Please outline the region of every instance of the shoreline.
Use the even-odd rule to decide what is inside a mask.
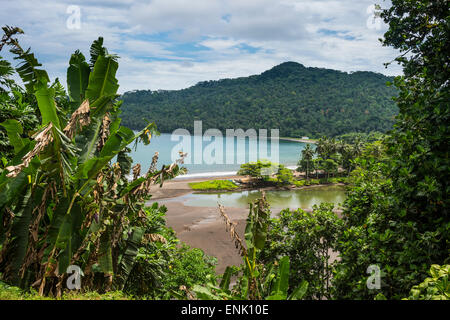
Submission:
[[[172,199],[189,193],[193,193],[194,191],[189,185],[189,183],[194,182],[199,182],[211,180],[226,180],[243,178],[243,176],[233,175],[228,176],[224,176],[216,177],[211,176],[207,177],[187,178],[183,179],[175,179],[164,182],[163,186],[160,188],[152,188],[150,193],[152,194],[151,201],[155,200],[159,200]],[[157,187],[157,185],[154,186]]]
[[[190,178],[166,181],[161,188],[156,188],[151,191],[152,196],[148,204],[156,202],[167,207],[166,217],[166,225],[174,230],[178,239],[193,248],[200,248],[204,253],[217,259],[216,270],[217,275],[222,274],[228,265],[235,265],[239,266],[242,262],[242,258],[237,251],[227,231],[219,213],[218,207],[202,207],[186,206],[182,200],[178,200],[175,198],[195,192],[190,188],[189,183],[205,181],[213,179],[215,177],[205,177],[201,178]],[[232,220],[237,223],[236,230],[239,234],[243,236],[248,212],[248,208],[231,208],[227,207],[225,210]],[[243,178],[242,176],[232,175],[220,178],[222,180]]]
[[[316,144],[318,140],[314,139],[306,139],[296,138],[284,137],[280,137],[279,140],[291,141],[298,142],[314,144]]]
[[[226,180],[243,179],[247,176],[232,175],[224,176],[217,177],[213,176],[193,178],[177,179],[166,181],[161,188],[156,188],[151,191],[152,196],[151,201],[156,200],[172,199],[189,193],[197,194],[195,193],[227,193],[257,190],[265,191],[278,190],[298,190],[321,187],[329,186],[331,185],[344,186],[344,183],[319,184],[297,187],[293,186],[283,187],[267,186],[269,187],[241,187],[231,190],[193,190],[189,185],[189,183],[206,181],[211,180]]]
[[[174,230],[178,239],[191,247],[201,249],[205,254],[217,258],[216,273],[221,275],[227,266],[232,265],[239,266],[242,262],[242,258],[236,249],[234,243],[231,238],[221,217],[217,206],[210,207],[187,206],[182,199],[175,198],[188,194],[193,194],[198,192],[205,193],[205,191],[197,191],[193,190],[189,187],[189,183],[210,180],[211,176],[202,178],[195,178],[176,180],[170,180],[165,182],[162,188],[155,188],[151,191],[152,197],[147,204],[156,202],[167,207],[166,217],[166,225]],[[242,237],[244,237],[246,221],[249,210],[248,208],[230,207],[225,207],[225,211],[230,218],[236,225],[236,231]],[[213,190],[207,191],[213,193],[238,192],[250,190],[264,190],[266,191],[280,189],[275,187],[268,187],[264,188],[249,188],[224,191]],[[321,187],[326,185],[313,185],[290,188],[286,189],[296,190]],[[231,175],[216,180],[223,180],[243,178],[243,176]],[[271,208],[271,215],[276,217],[282,209]],[[341,210],[336,210],[336,214],[340,215]],[[309,212],[312,209],[301,209]]]
[[[234,265],[239,266],[242,262],[242,258],[236,248],[220,216],[218,208],[212,207],[192,207],[184,205],[182,201],[169,201],[163,204],[167,207],[166,219],[167,225],[174,230],[178,239],[191,247],[201,249],[204,253],[217,259],[216,270],[216,274],[222,274],[228,265]],[[225,208],[226,213],[236,224],[236,230],[240,236],[244,236],[247,215],[249,210],[245,208]]]
[[[318,140],[319,139],[304,139],[300,138],[286,137],[280,137],[277,139],[281,140],[297,142],[307,143],[316,144]],[[172,132],[160,132],[160,134],[172,134]],[[133,131],[137,131],[139,130],[134,130],[133,128]]]

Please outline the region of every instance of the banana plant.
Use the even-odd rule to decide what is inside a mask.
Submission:
[[[270,214],[269,207],[264,194],[263,197],[250,204],[250,208],[245,230],[245,240],[247,248],[247,253],[244,257],[245,266],[243,279],[241,279],[244,284],[244,296],[248,295],[250,299],[257,299],[261,297],[260,286],[259,288],[257,280],[260,274],[259,266],[257,258],[258,252],[263,249],[266,241]]]
[[[198,299],[211,300],[220,300],[229,299],[244,300],[246,299],[257,300],[265,299],[270,300],[301,300],[306,293],[308,286],[308,282],[303,280],[296,289],[289,286],[289,275],[290,261],[288,256],[284,256],[280,260],[267,265],[262,264],[259,260],[259,252],[265,247],[268,233],[270,214],[269,206],[264,194],[262,198],[257,200],[251,204],[248,217],[246,222],[245,235],[246,248],[242,248],[242,243],[239,237],[234,230],[234,225],[220,207],[222,217],[224,217],[228,229],[241,253],[243,260],[242,273],[238,279],[234,287],[230,288],[231,279],[233,275],[233,267],[227,267],[218,286],[211,278],[205,286],[195,285],[192,289]]]
[[[39,289],[40,294],[60,295],[68,266],[76,264],[84,270],[84,288],[94,288],[99,274],[108,281],[100,286],[105,290],[122,288],[132,267],[139,243],[144,235],[147,216],[145,201],[149,199],[150,186],[171,178],[184,171],[179,166],[182,160],[157,171],[154,158],[149,171],[141,177],[138,166],[134,167],[132,181],[127,180],[131,167],[131,159],[127,154],[130,150],[128,146],[139,141],[147,145],[157,128],[151,123],[138,133],[120,125],[120,103],[117,99],[118,82],[115,76],[118,68],[117,56],[110,55],[103,45],[103,38],[98,38],[91,47],[90,65],[81,52],[77,51],[71,56],[67,73],[68,94],[63,93],[57,81],[52,85],[46,72],[36,68],[40,65],[29,50],[23,51],[17,41],[10,42],[13,54],[22,61],[17,70],[29,90],[33,92],[42,120],[39,130],[30,138],[22,138],[23,127],[16,121],[11,120],[1,124],[6,130],[16,154],[0,175],[0,273],[4,281],[26,288],[31,286]]]
[[[279,263],[272,264],[267,272],[262,272],[256,280],[259,287],[260,296],[252,299],[265,300],[301,300],[307,292],[308,286],[308,282],[304,280],[295,288],[289,291],[289,257],[285,256],[280,259]],[[230,288],[230,281],[233,273],[231,267],[227,267],[223,275],[220,283],[218,286],[212,279],[208,278],[205,286],[196,285],[191,289],[196,295],[197,299],[206,300],[244,300],[251,297],[247,296],[248,290],[242,290],[240,284],[244,284],[248,285],[248,278],[242,275],[238,280],[237,288]]]
[[[290,295],[288,295],[289,283],[289,273],[290,261],[288,256],[284,256],[284,257],[280,259],[279,264],[278,273],[274,279],[273,284],[270,288],[270,294],[265,300],[298,300],[303,298],[307,291],[308,286],[308,282],[304,280],[301,282],[299,286],[294,289]],[[273,277],[273,273],[269,273],[269,279]]]

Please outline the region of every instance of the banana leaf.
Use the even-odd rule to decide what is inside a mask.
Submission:
[[[91,54],[90,62],[90,66],[93,68],[99,56],[106,56],[108,53],[107,49],[103,46],[103,37],[100,37],[96,40],[94,40],[90,48],[90,56]]]
[[[271,295],[266,300],[286,300],[289,286],[289,274],[290,262],[288,256],[285,256],[279,260],[279,269]]]
[[[6,129],[10,144],[13,146],[15,154],[16,153],[18,153],[25,145],[29,140],[30,139],[25,139],[20,136],[23,134],[23,130],[22,126],[19,121],[18,121],[14,119],[8,119],[0,124],[2,126]]]
[[[19,46],[10,50],[17,56],[13,58],[22,61],[16,69],[16,70],[25,85],[27,92],[34,93],[36,83],[42,80],[41,79],[47,82],[50,82],[48,75],[46,71],[41,69],[37,69],[37,67],[42,66],[37,60],[34,55],[29,49],[27,51],[23,51]]]
[[[16,210],[11,230],[11,233],[15,235],[10,240],[8,247],[8,251],[6,254],[10,278],[9,280],[11,284],[18,286],[20,285],[21,279],[19,275],[19,271],[24,261],[28,246],[29,238],[29,226],[31,222],[33,210],[36,204],[33,200],[34,195],[31,187],[28,187],[26,192],[23,197],[20,198]]]
[[[67,84],[69,97],[72,103],[73,101],[75,106],[79,106],[83,102],[85,98],[85,92],[88,85],[89,80],[90,70],[89,64],[85,61],[85,57],[81,52],[77,50],[71,57],[69,62],[69,66],[67,70]]]
[[[232,268],[228,266],[227,266],[221,280],[220,285],[219,285],[222,290],[229,290],[230,281],[232,273]]]
[[[79,135],[75,138],[75,143],[76,147],[80,149],[78,164],[82,163],[95,156],[99,139],[99,135],[101,130],[103,117],[109,111],[113,104],[112,103],[113,96],[106,96],[98,99],[90,105],[91,110],[90,115],[91,124],[83,128]]]
[[[46,83],[42,82],[38,85],[38,89],[34,93],[36,97],[38,104],[39,109],[41,113],[42,119],[42,125],[46,125],[51,122],[54,126],[61,130],[61,126],[59,116],[58,118],[57,111],[55,101],[55,89],[47,87]]]
[[[300,285],[296,288],[288,298],[288,300],[299,300],[303,298],[307,291],[309,283],[305,280],[303,280]]]
[[[118,81],[115,77],[118,68],[118,64],[113,57],[107,57],[100,55],[97,59],[93,70],[89,76],[89,82],[88,86],[86,90],[86,98],[92,103],[99,98],[105,96],[114,96],[119,88]]]
[[[125,246],[123,250],[123,254],[118,261],[117,276],[115,285],[117,290],[122,290],[131,272],[136,261],[135,258],[138,252],[139,247],[143,236],[145,231],[144,228],[137,227],[133,229],[131,234],[126,241]]]
[[[103,273],[108,274],[113,274],[112,250],[111,245],[110,232],[106,231],[107,232],[103,232],[100,238],[100,244],[99,248],[98,261],[100,269]]]

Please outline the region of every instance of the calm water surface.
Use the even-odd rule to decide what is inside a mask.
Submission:
[[[297,190],[278,190],[266,191],[266,197],[272,208],[278,209],[289,208],[298,208],[307,209],[324,202],[333,203],[337,206],[345,201],[346,196],[345,193],[345,187],[341,186],[323,186]],[[186,206],[217,207],[218,202],[227,207],[248,208],[248,204],[256,199],[261,197],[261,192],[256,190],[252,191],[248,191],[220,193],[194,193],[176,198],[176,201],[182,201]]]
[[[218,163],[208,164],[204,161],[199,164],[188,164],[182,165],[188,169],[188,175],[184,177],[215,176],[235,174],[239,168],[241,163],[238,163],[238,155],[245,154],[245,159],[244,163],[249,161],[249,156],[250,152],[248,139],[235,138],[218,138],[220,143],[223,147],[223,163],[225,163],[227,158],[226,150],[227,144],[234,145],[234,164],[222,164]],[[180,142],[179,140],[175,141],[171,141],[171,134],[162,134],[159,136],[153,137],[150,144],[146,146],[141,143],[138,145],[136,150],[133,148],[131,155],[135,163],[139,163],[143,166],[141,172],[146,172],[149,167],[154,154],[157,150],[159,153],[158,167],[161,168],[162,164],[168,164],[172,163],[171,155],[173,151]],[[302,151],[306,144],[298,142],[279,140],[279,163],[289,166],[296,166],[298,160]],[[267,144],[267,156],[271,157],[271,143],[269,138]],[[214,141],[215,138],[211,141],[204,140],[202,144],[203,150]],[[194,136],[191,136],[191,140],[192,152],[194,144]],[[257,152],[256,159],[264,158]],[[186,153],[190,150],[182,150]]]

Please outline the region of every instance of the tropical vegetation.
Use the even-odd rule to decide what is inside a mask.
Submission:
[[[385,132],[391,129],[398,109],[392,99],[398,90],[385,84],[394,78],[371,72],[357,72],[349,73],[321,68],[308,68],[297,62],[285,62],[259,75],[234,79],[224,79],[217,81],[205,81],[186,89],[178,90],[140,90],[127,92],[122,95],[123,103],[123,123],[133,129],[140,130],[146,125],[145,119],[153,119],[161,132],[169,133],[178,128],[185,128],[193,132],[194,120],[201,120],[204,129],[215,128],[222,130],[239,128],[246,129],[261,129],[280,128],[279,135],[285,137],[303,137],[318,138],[324,135],[331,137],[351,132],[365,132],[378,131]]]
[[[24,289],[34,288],[40,295],[62,296],[69,266],[75,265],[83,270],[82,285],[84,290],[102,292],[116,290],[131,292],[137,295],[156,296],[162,286],[164,294],[178,288],[183,282],[196,283],[200,278],[182,279],[171,276],[170,284],[160,285],[160,279],[170,278],[170,264],[183,262],[178,257],[195,257],[196,265],[203,270],[203,275],[212,273],[214,261],[193,249],[177,246],[178,241],[171,230],[165,226],[165,208],[157,205],[146,206],[151,186],[182,173],[184,169],[180,168],[183,156],[175,163],[156,170],[158,156],[154,156],[148,172],[141,175],[140,164],[132,166],[129,145],[139,141],[147,145],[155,131],[154,124],[149,124],[138,134],[120,124],[120,103],[117,99],[118,82],[115,76],[118,67],[117,56],[109,54],[100,38],[91,45],[89,62],[79,50],[72,54],[67,71],[67,94],[57,80],[49,85],[49,78],[29,49],[23,51],[15,36],[24,32],[18,28],[3,27],[4,35],[1,43],[11,47],[11,51],[21,63],[15,70],[25,83],[25,88],[21,88],[8,78],[10,71],[2,77],[6,86],[1,97],[6,101],[2,109],[22,112],[18,118],[10,118],[1,123],[9,139],[7,148],[11,147],[15,152],[2,157],[6,164],[0,175],[0,263],[1,280]],[[33,117],[40,122],[24,130],[24,117],[34,109]],[[22,100],[25,106],[15,103],[20,91],[28,100]],[[153,276],[137,283],[135,273]],[[178,270],[190,269],[184,263]]]
[[[193,287],[193,291],[198,298],[206,300],[241,300],[245,299],[254,300],[298,300],[303,298],[308,288],[308,282],[304,280],[294,282],[290,281],[290,260],[289,256],[284,256],[266,263],[261,259],[261,252],[270,241],[268,237],[269,224],[270,220],[270,212],[268,204],[263,193],[263,197],[250,204],[249,214],[247,218],[245,232],[244,241],[235,230],[236,224],[230,220],[223,207],[219,205],[220,212],[229,233],[243,259],[243,263],[238,269],[228,266],[221,278],[220,284],[218,284],[212,279],[208,282],[206,286],[197,285]],[[235,285],[231,286],[230,280],[232,275],[238,275]]]
[[[431,265],[429,272],[430,277],[428,277],[421,283],[417,285],[412,287],[409,297],[404,299],[409,300],[450,300],[450,284],[449,280],[450,270],[450,266],[448,265],[441,266],[437,265]]]
[[[450,9],[447,2],[423,0],[417,1],[394,0],[390,7],[380,12],[381,17],[389,26],[382,43],[400,50],[401,54],[395,60],[403,66],[404,75],[395,78],[394,85],[400,90],[396,102],[400,109],[394,128],[380,146],[382,153],[376,156],[372,147],[358,160],[358,167],[354,173],[354,183],[349,192],[344,211],[345,230],[340,236],[338,249],[341,258],[333,278],[334,297],[340,299],[373,299],[380,291],[387,299],[399,299],[408,295],[413,286],[425,280],[430,266],[448,264],[450,257],[448,249],[450,222],[448,217],[449,201],[448,175],[450,166],[448,154],[449,128],[448,124],[450,93],[448,80],[450,76],[449,54],[450,36]],[[369,290],[366,285],[368,264],[376,264],[382,269],[382,281],[380,290]]]
[[[241,165],[240,169],[237,171],[237,175],[249,176],[253,179],[248,184],[255,186],[288,186],[294,183],[294,179],[292,171],[281,164],[271,162],[267,160],[257,160],[256,162],[252,162],[246,163]]]
[[[322,113],[337,123],[328,133],[323,121],[307,122],[317,128],[314,134],[343,135],[337,138],[322,137],[314,148],[308,147],[303,150],[298,164],[306,179],[295,181],[291,171],[281,165],[262,160],[242,165],[239,174],[252,176],[258,184],[285,186],[338,181],[347,181],[347,198],[340,213],[327,203],[308,210],[284,210],[274,219],[264,196],[250,205],[243,239],[236,231],[236,225],[219,205],[219,212],[243,262],[240,266],[229,266],[220,277],[214,273],[215,259],[180,243],[165,222],[166,208],[153,202],[150,206],[151,188],[185,171],[181,166],[184,154],[173,164],[156,169],[157,153],[153,158],[149,170],[142,175],[140,164],[132,164],[129,145],[138,141],[148,145],[156,131],[154,123],[138,124],[144,128],[136,133],[121,124],[117,79],[118,57],[107,52],[101,37],[91,45],[89,62],[79,50],[72,54],[67,71],[67,93],[59,80],[51,81],[30,49],[23,50],[15,36],[23,32],[20,28],[4,27],[0,50],[7,46],[20,64],[14,69],[7,60],[0,59],[0,100],[2,164],[0,173],[0,297],[33,299],[44,296],[54,297],[215,299],[449,299],[449,291],[449,159],[448,155],[450,83],[450,8],[445,0],[393,0],[389,8],[380,11],[380,17],[390,26],[381,43],[401,51],[395,61],[403,66],[404,74],[393,79],[394,90],[379,89],[386,78],[378,75],[379,85],[374,87],[379,115],[356,113],[363,121],[339,122],[334,107]],[[365,73],[343,74],[306,68],[289,62],[251,79],[256,89],[260,84],[268,95],[295,96],[302,92],[293,79],[314,74],[325,80],[336,101],[346,97],[346,79],[356,88],[367,85],[364,79],[375,75]],[[155,108],[151,117],[162,114],[161,119],[180,112],[182,122],[166,121],[178,126],[204,114],[205,110],[171,109],[166,106],[181,98],[191,108],[188,92],[201,92],[210,103],[216,102],[208,95],[224,88],[255,99],[256,92],[244,85],[248,78],[200,84],[180,93],[144,93],[164,101],[164,110]],[[270,120],[263,124],[270,127],[275,119],[283,119],[287,135],[313,133],[297,112],[307,113],[304,104],[296,111],[286,103],[280,113],[274,107],[273,116],[254,111],[265,103],[250,101],[238,100],[245,108],[240,112]],[[83,294],[64,292],[68,267],[75,265],[83,270]],[[373,130],[385,131],[391,125],[379,119],[392,115],[382,100],[395,93],[398,112],[393,129],[386,134],[369,133]],[[305,86],[321,106],[328,102],[305,77]],[[369,286],[372,267],[379,268],[379,286]],[[215,116],[225,127],[232,124],[218,106]],[[277,89],[277,80],[288,78],[288,92]],[[230,114],[234,104],[227,100],[216,100]],[[23,88],[12,80],[14,71],[22,78]],[[261,124],[243,116],[244,124],[255,127]],[[348,100],[344,108],[360,105]],[[366,131],[366,136],[355,133],[356,129]]]

